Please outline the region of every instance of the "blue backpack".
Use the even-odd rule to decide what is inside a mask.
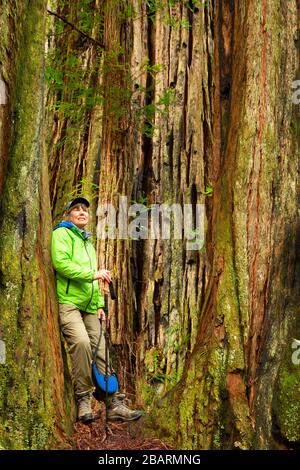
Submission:
[[[100,333],[98,343],[96,348],[93,354],[92,367],[92,376],[94,385],[96,389],[94,396],[99,401],[103,395],[103,391],[106,395],[107,392],[110,395],[118,392],[119,388],[118,376],[114,372],[110,374],[106,373],[106,374],[99,372],[96,362],[96,358],[100,343],[102,335],[102,323],[100,320]],[[108,366],[107,361],[107,356],[106,359],[106,366]],[[110,369],[112,370],[111,364]],[[107,349],[107,343],[106,346]]]

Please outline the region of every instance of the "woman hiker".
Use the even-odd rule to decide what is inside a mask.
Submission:
[[[78,197],[67,203],[65,219],[54,228],[52,236],[51,253],[53,265],[56,273],[56,286],[59,305],[59,320],[62,331],[68,345],[71,359],[75,397],[78,407],[78,419],[84,423],[88,423],[95,419],[91,407],[91,401],[94,388],[92,377],[91,365],[93,352],[97,346],[100,334],[99,319],[105,321],[104,300],[99,288],[99,280],[111,282],[110,272],[105,269],[97,270],[96,255],[94,247],[90,239],[90,233],[85,230],[89,220],[89,201],[82,197]],[[118,420],[131,421],[140,418],[141,412],[137,410],[132,410],[125,405],[125,395],[117,393],[109,396],[107,417],[108,421]],[[102,334],[96,358],[96,364],[99,372],[105,374],[105,338]],[[108,373],[113,372],[109,369]]]

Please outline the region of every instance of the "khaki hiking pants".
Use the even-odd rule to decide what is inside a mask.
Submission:
[[[69,347],[69,351],[71,359],[75,396],[78,398],[94,390],[92,378],[91,369],[92,355],[98,343],[100,332],[100,324],[97,313],[96,315],[81,311],[72,305],[63,304],[59,304],[59,319],[62,332]],[[102,321],[103,326],[101,339],[97,355],[96,362],[99,372],[105,373],[105,341],[104,332],[105,326]],[[108,368],[108,373],[111,373],[110,368]]]

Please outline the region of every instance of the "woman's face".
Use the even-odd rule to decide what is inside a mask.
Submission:
[[[78,204],[72,208],[70,213],[68,214],[67,219],[68,220],[74,224],[80,229],[83,229],[87,224],[89,220],[89,212],[88,208],[84,205],[82,204]]]

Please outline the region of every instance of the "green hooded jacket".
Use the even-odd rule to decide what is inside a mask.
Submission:
[[[51,255],[54,268],[56,272],[56,285],[58,300],[60,304],[68,304],[73,305],[80,310],[94,314],[96,314],[98,308],[104,307],[104,300],[99,288],[99,284],[98,280],[93,280],[94,275],[97,270],[96,255],[94,247],[90,239],[90,232],[82,231],[71,222],[65,221],[58,224],[53,230],[51,248]]]

